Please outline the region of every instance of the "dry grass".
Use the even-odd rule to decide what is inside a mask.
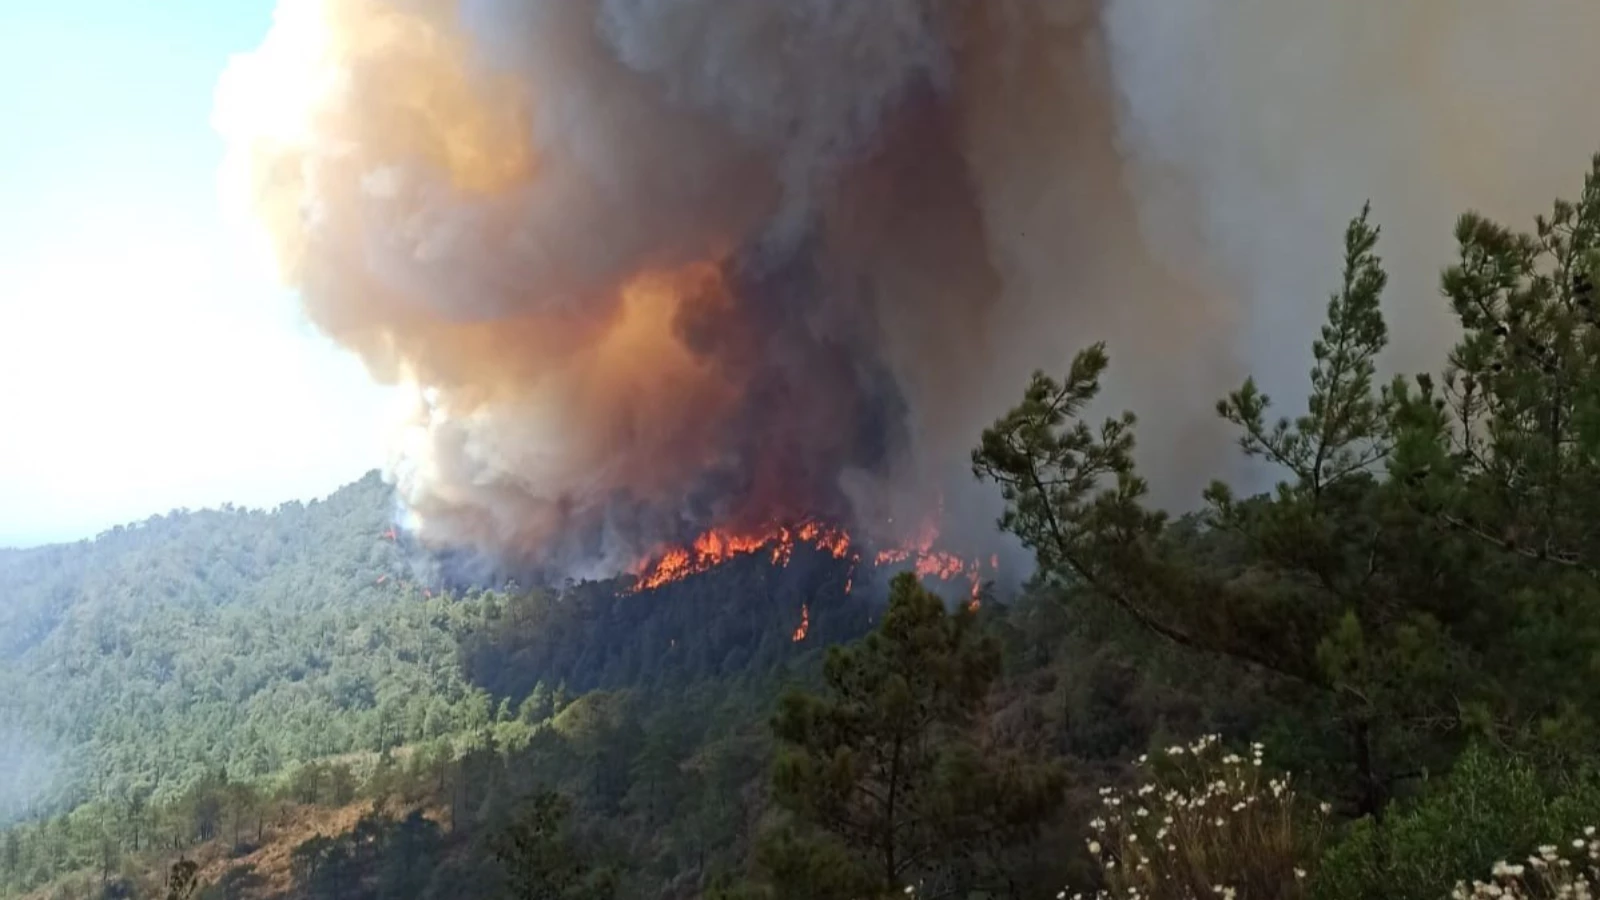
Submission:
[[[1297,900],[1306,896],[1306,860],[1315,859],[1327,807],[1304,809],[1287,776],[1271,776],[1263,767],[1263,746],[1253,744],[1248,757],[1225,752],[1214,734],[1189,745],[1175,745],[1153,759],[1141,758],[1137,765],[1142,777],[1134,791],[1101,788],[1102,813],[1090,823],[1089,852],[1099,860],[1107,890],[1086,894],[1063,891],[1060,897],[1168,900]]]
[[[371,803],[366,801],[336,808],[300,805],[284,807],[266,828],[262,845],[250,853],[234,856],[229,841],[220,839],[197,845],[184,851],[180,857],[193,860],[200,866],[198,882],[203,886],[214,884],[230,870],[249,865],[263,881],[252,893],[253,897],[280,896],[292,887],[291,854],[296,846],[315,836],[336,836],[349,832],[361,817],[372,809]],[[20,900],[49,900],[64,896],[83,897],[92,896],[98,884],[98,876],[81,873],[58,879],[23,896]],[[180,855],[174,853],[142,858],[139,863],[150,868],[138,874],[139,882],[153,888],[164,883],[167,872]],[[402,818],[418,807],[434,822],[444,821],[442,808],[408,806],[389,809],[392,814]]]
[[[1540,847],[1523,862],[1498,862],[1493,865],[1488,881],[1459,882],[1452,893],[1454,900],[1545,900],[1552,897],[1567,900],[1594,900],[1600,887],[1600,839],[1596,839],[1596,829],[1592,826],[1584,829],[1582,836],[1571,839],[1567,846],[1547,845]]]

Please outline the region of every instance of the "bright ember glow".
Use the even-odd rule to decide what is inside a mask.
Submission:
[[[714,528],[700,535],[690,546],[669,548],[638,565],[635,591],[651,590],[709,570],[740,556],[767,553],[773,564],[787,567],[797,545],[811,546],[838,559],[850,559],[852,563],[844,592],[852,592],[855,569],[863,557],[845,530],[812,520],[793,526],[774,525],[743,533]],[[935,549],[939,530],[930,522],[923,526],[909,545],[877,551],[869,557],[874,568],[909,567],[920,578],[951,582],[962,578],[971,583],[969,606],[976,610],[984,576],[998,570],[998,555],[992,555],[986,562],[979,556],[969,560],[949,551]],[[809,622],[806,618],[797,634],[802,634]]]
[[[801,622],[792,635],[792,641],[797,643],[803,641],[808,634],[810,621],[808,605],[803,603],[801,613]]]
[[[901,547],[880,550],[874,557],[874,565],[878,568],[908,564],[920,579],[935,578],[944,583],[966,577],[971,586],[969,606],[974,610],[978,607],[984,569],[982,558],[965,559],[951,552],[935,549],[939,534],[938,528],[930,521],[924,523],[911,543]],[[998,554],[992,554],[988,561],[988,572],[998,571]]]
[[[797,543],[812,546],[839,559],[851,556],[850,538],[843,530],[809,520],[795,526],[773,525],[748,533],[738,533],[722,529],[712,529],[702,534],[688,547],[671,548],[640,568],[636,590],[650,590],[711,569],[736,557],[767,551],[774,564],[787,567]]]

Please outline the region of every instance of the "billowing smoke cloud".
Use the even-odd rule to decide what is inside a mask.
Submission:
[[[1339,231],[1367,197],[1384,229],[1383,251],[1394,272],[1389,313],[1395,334],[1394,363],[1405,370],[1436,365],[1455,336],[1437,289],[1438,271],[1451,260],[1453,220],[1469,207],[1524,228],[1557,197],[1575,195],[1591,154],[1600,149],[1600,112],[1593,101],[1600,65],[1591,37],[1600,33],[1600,6],[1585,0],[1436,0],[1319,2],[1315,0],[1111,0],[1103,15],[1122,116],[1120,134],[1140,175],[1143,215],[1165,217],[1173,181],[1194,199],[1206,251],[1249,305],[1237,340],[1243,356],[1268,382],[1295,386],[1304,381],[1304,347],[1337,275]]]
[[[1030,369],[1060,367],[1078,346],[1106,338],[1114,350],[1113,399],[1145,413],[1145,458],[1174,499],[1229,457],[1207,404],[1248,366],[1293,386],[1337,261],[1336,233],[1367,195],[1376,199],[1405,300],[1398,345],[1418,365],[1445,343],[1429,278],[1444,261],[1449,219],[1465,203],[1521,214],[1556,194],[1600,137],[1584,96],[1600,65],[1582,42],[1600,23],[1588,0],[1418,0],[1400,11],[1382,0],[556,0],[285,0],[261,49],[235,61],[220,86],[217,124],[233,148],[224,184],[264,227],[280,268],[317,326],[362,356],[376,378],[417,387],[417,407],[398,440],[393,470],[411,521],[425,540],[490,550],[513,561],[603,571],[703,529],[819,514],[891,540],[942,501],[978,533],[988,529],[993,502],[967,476],[964,457],[982,425],[1014,399]]]

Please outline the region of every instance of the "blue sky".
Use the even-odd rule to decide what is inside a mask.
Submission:
[[[72,539],[167,510],[232,502],[259,507],[323,494],[382,463],[386,393],[370,383],[359,364],[318,336],[301,320],[292,297],[246,260],[239,241],[223,224],[215,186],[223,145],[209,126],[214,86],[230,55],[255,48],[270,23],[272,3],[261,0],[53,0],[49,4],[2,0],[0,9],[0,327],[0,547]]]

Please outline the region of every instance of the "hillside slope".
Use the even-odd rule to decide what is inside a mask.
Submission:
[[[273,511],[231,509],[177,512],[111,530],[90,541],[0,554],[0,720],[10,724],[8,754],[53,774],[43,792],[12,784],[0,816],[71,805],[84,799],[88,775],[157,791],[190,778],[203,766],[224,764],[243,771],[267,771],[297,756],[341,750],[362,743],[381,725],[363,710],[377,711],[379,694],[461,694],[465,688],[449,666],[427,663],[451,655],[449,636],[432,626],[414,592],[387,583],[406,571],[399,550],[385,539],[392,497],[375,472],[322,501],[286,504]]]
[[[784,679],[790,660],[803,659],[813,648],[858,636],[870,626],[872,603],[845,590],[849,572],[825,554],[799,547],[785,568],[754,556],[651,592],[634,595],[615,582],[573,584],[560,591],[448,591],[416,581],[413,571],[430,569],[391,532],[392,494],[375,472],[322,500],[265,511],[233,509],[175,512],[74,544],[0,553],[0,822],[61,821],[66,849],[28,868],[24,885],[91,865],[108,839],[131,848],[158,838],[180,846],[195,838],[194,798],[229,784],[279,784],[314,761],[354,754],[369,768],[377,753],[444,742],[464,746],[498,723],[536,723],[594,689],[671,693],[697,683],[716,683],[706,696],[712,705],[746,679]]]

